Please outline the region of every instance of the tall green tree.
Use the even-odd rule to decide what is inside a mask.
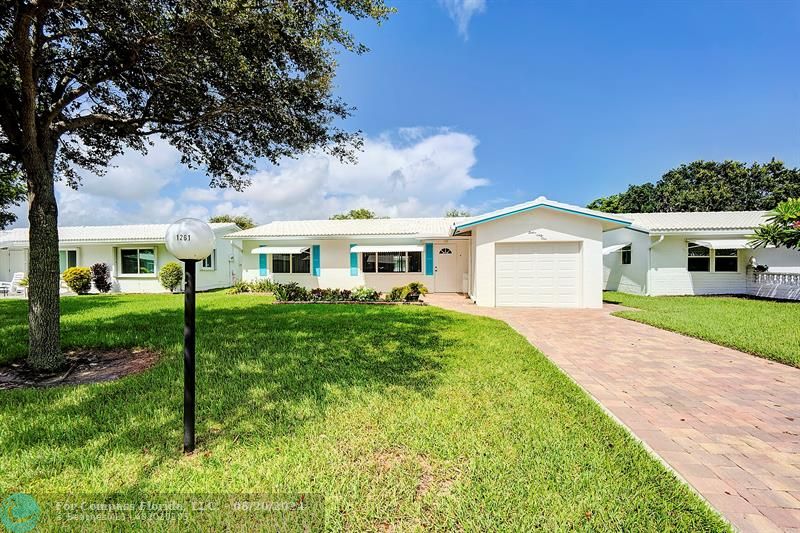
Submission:
[[[13,170],[9,170],[10,165],[4,166],[0,163],[0,229],[3,229],[12,223],[16,221],[17,217],[11,208],[21,205],[19,204],[25,200],[25,184],[20,172]]]
[[[374,212],[365,208],[359,208],[357,209],[353,209],[346,213],[339,214],[335,214],[329,218],[331,220],[336,220],[359,219],[373,219],[377,218]]]
[[[209,220],[210,223],[234,223],[242,229],[249,229],[255,227],[256,224],[251,217],[244,215],[238,215],[234,216],[227,214],[212,216]]]
[[[471,213],[465,210],[461,210],[456,208],[446,210],[445,215],[446,218],[469,217],[471,216]]]
[[[343,50],[360,54],[366,50],[345,27],[344,17],[383,21],[391,11],[381,0],[252,1],[248,0],[189,1],[181,0],[128,0],[121,2],[90,0],[0,0],[0,149],[8,170],[21,170],[26,186],[30,232],[29,315],[29,363],[40,370],[58,367],[65,361],[60,351],[59,310],[58,211],[53,183],[57,178],[76,188],[80,185],[80,169],[102,174],[110,159],[128,149],[146,152],[149,136],[159,135],[180,151],[184,165],[206,169],[212,186],[241,189],[248,184],[247,176],[258,158],[276,163],[282,158],[320,147],[343,159],[350,159],[360,143],[359,137],[337,126],[352,110],[333,94],[337,54]]]
[[[749,165],[735,161],[714,162],[710,161],[697,161],[682,165],[665,173],[657,182],[631,186],[624,192],[594,200],[587,207],[602,211],[618,213],[631,212],[719,211],[768,210],[775,208],[778,203],[791,197],[800,196],[800,168],[786,168],[783,162],[774,159],[767,163],[753,163]]]

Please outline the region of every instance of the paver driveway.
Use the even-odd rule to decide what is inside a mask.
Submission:
[[[800,370],[696,339],[611,316],[612,305],[601,310],[568,310],[476,307],[459,295],[429,295],[425,301],[448,309],[502,319],[522,334],[603,405],[726,517],[737,528],[744,531],[800,531]]]

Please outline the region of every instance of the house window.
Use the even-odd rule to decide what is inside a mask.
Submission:
[[[209,256],[202,260],[201,265],[201,269],[206,270],[215,270],[216,260],[216,250],[213,250]]]
[[[422,252],[366,252],[362,254],[362,271],[370,273],[422,273]]]
[[[150,275],[155,274],[156,257],[155,250],[151,248],[143,249],[120,249],[120,255],[121,273],[129,275]]]
[[[687,268],[689,272],[710,272],[710,248],[690,242],[688,245],[688,259]]]
[[[272,254],[272,259],[273,273],[279,274],[282,273],[306,274],[310,273],[310,253],[308,250],[298,254]]]
[[[59,250],[59,256],[60,272],[63,273],[66,269],[78,266],[77,265],[77,250]]]
[[[631,245],[627,245],[621,249],[621,263],[624,265],[630,265],[632,257],[631,250]]]
[[[452,250],[450,248],[444,247],[445,248],[441,248],[438,253],[441,255],[450,255],[452,254]]]
[[[714,249],[714,268],[715,272],[738,272],[738,251],[735,249]]]

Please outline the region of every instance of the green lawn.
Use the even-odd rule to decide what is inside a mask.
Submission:
[[[668,296],[650,297],[607,291],[604,296],[605,301],[632,307],[638,310],[618,312],[614,315],[695,337],[750,353],[758,356],[800,368],[800,303],[751,299],[732,297]]]
[[[322,497],[326,530],[546,530],[709,531],[728,530],[724,522],[627,434],[540,353],[502,322],[427,307],[335,305],[269,305],[266,296],[211,294],[198,296],[198,453],[185,458],[181,453],[182,431],[182,298],[170,295],[83,296],[63,299],[63,346],[140,346],[161,350],[164,359],[148,372],[106,384],[38,390],[0,392],[0,485],[7,492],[92,494],[114,501],[139,500],[155,493],[212,493],[311,494],[309,500]],[[0,331],[5,359],[24,356],[25,301],[0,301]],[[248,519],[224,510],[193,515],[200,524],[233,527]],[[56,528],[45,508],[43,526]]]

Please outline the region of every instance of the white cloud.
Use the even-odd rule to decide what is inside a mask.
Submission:
[[[468,37],[468,30],[471,19],[475,15],[484,12],[486,7],[486,0],[440,0],[440,2],[447,10],[450,17],[456,24],[459,34],[466,40]]]
[[[262,224],[277,219],[325,218],[333,214],[362,206],[389,217],[442,216],[446,210],[454,207],[465,208],[462,201],[464,193],[489,182],[472,175],[478,141],[470,135],[445,129],[407,128],[373,138],[366,138],[356,164],[345,164],[324,153],[315,153],[284,161],[280,166],[263,167],[252,175],[252,185],[243,191],[205,188],[207,177],[186,171],[181,165],[176,151],[162,142],[146,156],[130,152],[113,161],[115,166],[103,177],[85,176],[84,186],[76,191],[61,183],[56,184],[60,225],[85,225],[168,222],[184,216],[204,219],[217,214],[246,214]],[[22,206],[17,226],[27,226],[26,206]]]
[[[441,216],[448,207],[455,205],[467,191],[488,184],[487,180],[472,176],[471,171],[476,161],[475,151],[478,141],[472,135],[442,130],[423,136],[418,133],[410,137],[402,132],[395,141],[391,135],[383,135],[375,139],[365,139],[363,152],[359,153],[357,164],[344,164],[326,154],[311,154],[277,167],[259,171],[252,176],[252,185],[242,193],[230,190],[223,193],[224,201],[215,207],[214,212],[247,213],[260,223],[275,219],[326,218],[332,214],[364,206],[384,216]]]

